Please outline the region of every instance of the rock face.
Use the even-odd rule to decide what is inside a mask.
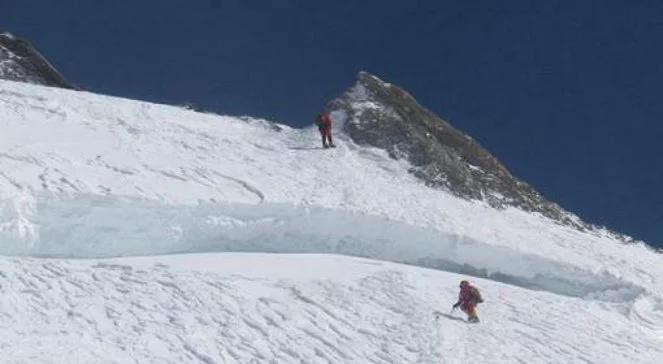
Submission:
[[[75,87],[65,80],[58,72],[28,41],[14,37],[11,33],[0,33],[0,79],[10,80],[71,89],[75,89]]]
[[[336,122],[342,123],[344,131],[358,144],[374,146],[385,150],[395,159],[407,159],[413,167],[409,171],[431,187],[446,189],[458,196],[469,199],[482,200],[497,208],[512,206],[528,211],[538,212],[560,222],[582,228],[586,226],[576,216],[547,200],[528,184],[515,178],[499,161],[474,140],[419,104],[412,96],[402,89],[365,72],[360,72],[355,86],[326,106]]]

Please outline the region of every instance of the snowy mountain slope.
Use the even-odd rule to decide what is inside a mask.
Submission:
[[[554,203],[547,200],[531,186],[513,176],[505,166],[475,140],[418,103],[416,99],[403,89],[366,72],[362,71],[358,75],[356,84],[346,91],[343,95],[329,103],[326,108],[338,120],[343,122],[343,131],[354,141],[361,145],[370,145],[387,151],[392,158],[407,160],[410,164],[409,172],[430,186],[441,188],[463,198],[484,201],[495,208],[516,207],[527,211],[540,213],[556,221],[582,229],[594,228]]]
[[[458,312],[449,313],[451,298],[455,296],[459,275],[377,261],[336,256],[298,255],[210,254],[196,255],[115,259],[94,262],[26,259],[0,259],[0,269],[3,277],[0,324],[3,334],[0,338],[4,361],[34,363],[74,362],[235,363],[263,362],[304,363],[511,363],[520,361],[531,363],[657,363],[663,355],[663,348],[654,332],[644,332],[614,305],[522,289],[486,280],[476,280],[488,299],[480,309],[483,321],[480,325],[466,324]],[[432,313],[439,309],[443,314],[436,319]]]
[[[316,130],[291,128],[261,120],[200,114],[168,106],[2,81],[0,91],[0,253],[25,257],[2,258],[5,295],[15,301],[1,305],[3,327],[29,327],[21,333],[36,342],[50,329],[53,337],[44,347],[63,339],[57,332],[64,321],[52,322],[41,308],[57,306],[65,316],[74,304],[104,311],[101,288],[126,295],[147,311],[167,312],[168,294],[160,304],[153,301],[153,282],[167,276],[179,276],[178,289],[195,298],[203,275],[230,261],[242,262],[212,280],[227,284],[228,276],[244,276],[253,258],[212,254],[187,266],[188,256],[119,259],[118,264],[167,262],[169,268],[147,270],[147,276],[116,277],[99,283],[95,277],[96,261],[38,260],[24,256],[93,258],[141,255],[234,251],[306,253],[339,253],[401,262],[487,278],[479,283],[489,296],[507,290],[482,311],[488,321],[494,321],[481,339],[453,336],[470,329],[451,321],[453,341],[431,346],[447,348],[473,343],[494,353],[496,362],[514,362],[508,358],[533,358],[541,362],[657,362],[662,354],[655,347],[663,341],[663,269],[660,256],[641,244],[622,244],[606,231],[582,232],[538,215],[513,208],[498,211],[483,203],[464,200],[438,189],[431,189],[408,173],[409,164],[392,159],[381,149],[358,146],[338,132],[339,148],[321,151]],[[410,306],[421,319],[404,331],[377,324],[387,317],[353,316],[353,325],[371,328],[342,342],[350,349],[327,343],[286,346],[295,351],[277,362],[326,362],[304,352],[312,347],[341,363],[339,350],[370,351],[377,362],[436,362],[442,353],[423,358],[421,349],[399,349],[399,355],[384,349],[413,335],[422,342],[436,325],[422,323],[439,300],[453,300],[458,274],[373,262],[413,281],[436,282],[438,294],[417,288],[408,293],[410,298],[388,297],[389,304]],[[184,328],[167,330],[171,347],[164,355],[187,361],[228,362],[227,342],[197,323],[192,330],[207,332],[211,351],[196,357]],[[267,273],[260,273],[265,297],[277,297],[284,306],[299,305],[297,295],[287,295],[272,274],[297,267],[287,279],[303,279],[316,270],[291,256]],[[341,261],[333,272],[358,271],[356,279],[329,276],[325,283],[337,287],[345,299],[342,304],[326,301],[320,310],[333,308],[347,315],[357,309],[350,303],[365,296],[348,288],[367,276],[364,263],[346,268]],[[154,339],[154,331],[141,331],[140,324],[130,340],[91,344],[87,354],[91,361],[114,358],[131,342]],[[48,288],[64,284],[59,276],[43,272],[35,277],[10,273],[37,270],[48,264],[72,270],[65,276],[90,289],[69,295]],[[108,319],[96,314],[72,332],[115,337],[128,334],[114,326],[93,328]],[[278,352],[276,342],[262,341],[263,348],[239,350],[238,363],[276,357],[255,352]],[[142,354],[133,349],[126,356],[166,361],[150,343],[141,341]],[[136,308],[127,305],[114,308],[120,326],[131,326]],[[235,310],[225,317],[235,321],[234,331],[259,332]],[[260,306],[246,281],[239,282],[233,297],[252,297],[247,306]],[[203,316],[220,310],[222,303],[200,298],[197,309]],[[21,298],[29,285],[39,296],[32,307],[20,307]],[[466,359],[485,363],[487,357],[468,351]],[[530,331],[504,322],[532,322]],[[318,313],[319,325],[332,325],[334,320]],[[557,320],[576,330],[573,336],[557,326]],[[623,346],[610,332],[629,338]],[[116,292],[109,288],[118,280],[123,284]],[[192,318],[179,311],[174,319]],[[366,306],[368,311],[381,310],[375,304]],[[362,294],[377,296],[382,288]],[[293,321],[307,319],[293,312]],[[294,344],[301,339],[283,334]],[[103,275],[114,270],[101,265]],[[536,332],[550,339],[537,341]],[[14,351],[17,360],[27,353]],[[44,321],[28,322],[41,315]],[[62,357],[79,355],[66,351]],[[541,316],[531,307],[541,307]],[[517,342],[509,345],[501,337]]]

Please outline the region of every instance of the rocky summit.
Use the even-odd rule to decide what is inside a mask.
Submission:
[[[26,40],[18,38],[11,34],[6,32],[0,34],[0,79],[2,79],[63,88],[74,89],[75,87],[65,80],[44,56],[43,56]]]
[[[431,187],[446,189],[460,197],[485,201],[495,208],[517,207],[527,211],[538,212],[557,221],[581,228],[587,227],[580,219],[545,198],[529,185],[513,176],[502,163],[472,138],[419,104],[409,93],[366,72],[359,72],[357,84],[327,106],[327,110],[355,142],[361,145],[369,145],[386,150],[393,159],[405,159],[413,165],[410,172]]]

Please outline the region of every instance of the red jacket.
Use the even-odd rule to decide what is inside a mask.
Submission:
[[[321,113],[318,117],[316,121],[319,128],[323,129],[330,129],[332,125],[332,121],[329,115],[325,113]]]
[[[467,285],[463,287],[462,286],[459,294],[459,298],[458,303],[462,306],[476,306],[476,304],[483,302],[480,294],[477,288],[470,285]]]

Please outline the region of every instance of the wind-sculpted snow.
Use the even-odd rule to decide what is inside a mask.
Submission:
[[[244,204],[208,204],[196,206],[173,206],[154,202],[93,196],[80,196],[68,199],[46,199],[26,205],[24,213],[5,217],[7,225],[14,229],[4,229],[0,253],[46,257],[91,258],[182,253],[222,252],[328,253],[367,257],[405,263],[487,278],[531,289],[545,290],[564,295],[617,302],[629,302],[643,292],[643,288],[617,278],[606,272],[594,273],[560,262],[508,248],[482,243],[466,237],[409,225],[380,217],[346,213],[328,209],[277,204],[248,205]]]
[[[320,150],[317,131],[312,128],[296,129],[250,118],[239,118],[191,112],[179,108],[85,93],[0,81],[0,124],[3,128],[0,144],[0,197],[5,209],[13,210],[44,196],[92,195],[134,198],[161,202],[173,206],[226,203],[254,205],[272,203],[325,208],[352,215],[371,215],[493,246],[499,246],[571,265],[600,274],[604,270],[635,283],[649,282],[651,290],[663,290],[663,281],[650,278],[663,275],[659,258],[641,244],[625,245],[605,231],[583,232],[559,225],[541,216],[516,209],[496,210],[484,204],[463,200],[441,190],[429,188],[408,172],[412,165],[390,158],[384,150],[355,145],[341,131],[337,130],[338,149]]]
[[[538,215],[513,208],[499,210],[427,186],[407,172],[412,165],[393,159],[383,150],[358,146],[337,130],[338,148],[322,151],[314,128],[296,129],[262,120],[195,113],[178,108],[85,93],[0,81],[0,253],[14,258],[0,258],[0,351],[5,362],[163,362],[406,363],[472,362],[661,363],[663,318],[663,266],[661,256],[641,243],[625,245],[604,229],[585,233]],[[456,316],[442,315],[436,323],[430,312],[445,309],[455,300],[458,279],[473,275],[487,298],[481,309],[481,331],[467,326]],[[256,259],[226,252],[335,253],[382,260],[280,255]]]
[[[511,363],[521,361],[529,363],[658,363],[663,354],[659,339],[637,326],[611,304],[527,290],[482,279],[475,280],[487,301],[480,306],[481,326],[467,325],[459,312],[450,313],[449,308],[456,295],[459,275],[378,261],[330,256],[296,255],[210,254],[181,256],[133,258],[96,261],[82,261],[0,258],[0,331],[0,345],[4,362],[19,363],[270,363]],[[443,312],[436,320],[433,311]]]

